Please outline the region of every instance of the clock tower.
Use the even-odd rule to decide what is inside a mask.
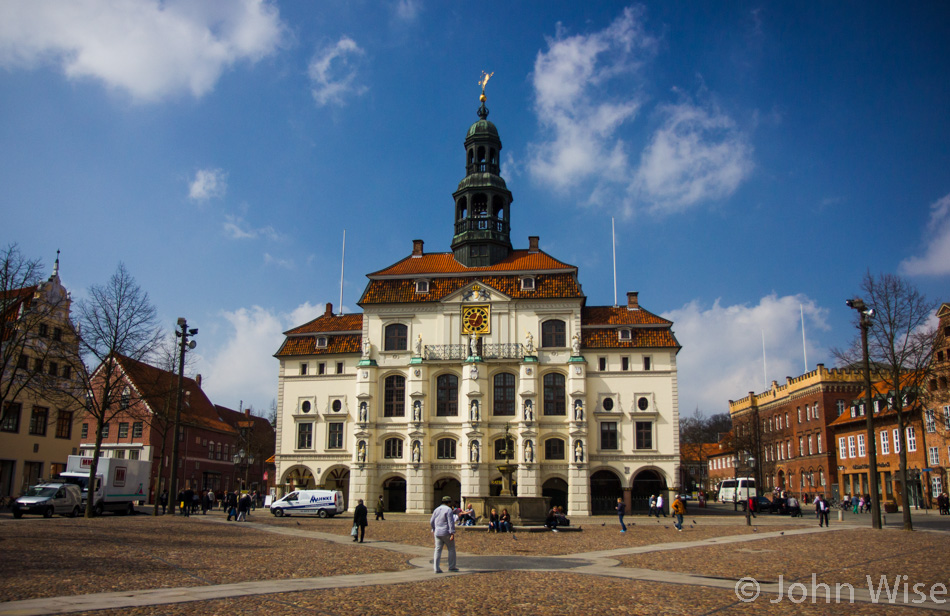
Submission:
[[[478,119],[469,129],[464,143],[466,154],[466,176],[459,184],[458,189],[454,194],[454,234],[451,246],[455,259],[467,267],[491,266],[507,258],[513,249],[510,240],[510,208],[513,198],[504,180],[499,174],[499,159],[502,146],[496,126],[487,119],[489,112],[485,104],[484,86],[490,76],[484,76],[482,84],[481,105],[478,111]]]

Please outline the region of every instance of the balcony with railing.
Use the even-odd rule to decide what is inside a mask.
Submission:
[[[424,359],[436,361],[447,361],[456,360],[463,361],[470,356],[470,346],[466,344],[454,344],[452,345],[425,345],[424,352]],[[479,357],[484,360],[514,359],[519,360],[525,356],[523,345],[519,343],[500,343],[498,344],[480,344]]]

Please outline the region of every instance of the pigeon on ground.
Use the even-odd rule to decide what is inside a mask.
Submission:
[[[780,535],[784,536],[784,531],[782,531],[781,530]]]
[[[606,523],[602,523],[602,527],[606,525]]]
[[[296,523],[299,527],[301,525],[299,521],[296,521]]]
[[[669,529],[671,527],[667,526],[664,526],[665,529]]]
[[[694,524],[698,524],[694,519],[692,523]]]
[[[657,518],[656,523],[659,524],[660,524],[660,522]]]
[[[516,536],[512,531],[511,535],[513,540],[516,541],[517,541],[517,537]]]
[[[757,531],[757,527],[753,527],[753,529],[752,529],[755,534]]]

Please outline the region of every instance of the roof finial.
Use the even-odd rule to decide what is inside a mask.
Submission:
[[[59,274],[59,260],[60,250],[58,249],[53,271],[52,275],[54,276],[58,276]]]
[[[481,94],[479,98],[481,105],[478,111],[478,114],[481,119],[486,119],[489,112],[485,104],[487,98],[485,94],[485,88],[489,80],[493,76],[494,72],[488,73],[482,71],[482,76],[478,83],[481,87]]]

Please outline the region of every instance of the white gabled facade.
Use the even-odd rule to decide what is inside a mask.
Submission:
[[[411,256],[373,275],[360,301],[363,314],[335,316],[329,303],[325,315],[290,331],[276,356],[280,360],[276,462],[278,485],[286,489],[309,486],[343,489],[351,503],[360,497],[372,504],[383,494],[389,510],[428,511],[446,494],[457,499],[498,493],[506,430],[512,439],[519,496],[549,496],[574,516],[611,511],[620,496],[636,507],[657,491],[676,489],[679,462],[676,354],[680,348],[671,330],[672,323],[640,308],[636,294],[629,294],[627,307],[588,307],[574,268],[538,250],[538,237],[530,238],[528,250],[512,250],[508,236],[511,196],[497,172],[501,142],[484,106],[466,138],[467,174],[456,193],[455,234],[451,253],[424,253],[421,240],[415,240]]]

